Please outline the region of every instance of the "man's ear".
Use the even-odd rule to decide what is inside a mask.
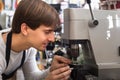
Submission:
[[[21,33],[26,36],[28,33],[27,31],[28,27],[26,23],[22,23],[21,26]]]

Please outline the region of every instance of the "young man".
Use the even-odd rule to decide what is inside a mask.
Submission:
[[[41,0],[22,0],[19,4],[16,10],[13,18],[12,27],[10,30],[4,30],[0,32],[0,71],[1,77],[0,75],[0,80],[5,80],[13,76],[14,72],[20,67],[22,67],[25,78],[25,80],[43,80],[41,79],[50,80],[66,80],[68,79],[71,72],[71,70],[68,65],[70,62],[69,60],[63,57],[59,56],[54,56],[51,66],[49,69],[42,71],[39,70],[37,66],[35,58],[36,50],[40,50],[43,51],[45,50],[48,43],[50,42],[54,42],[54,31],[60,23],[59,16],[55,9],[53,8],[48,4],[47,4]]]

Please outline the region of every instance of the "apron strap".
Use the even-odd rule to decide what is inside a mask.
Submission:
[[[10,57],[10,53],[12,40],[12,32],[9,32],[7,37],[6,48],[6,58],[5,56],[6,60],[6,68],[7,68],[9,63]],[[14,71],[7,75],[3,73],[2,76],[2,80],[5,80],[11,78],[15,73],[23,64],[25,60],[25,53],[26,53],[24,49],[23,54],[23,55],[20,66],[14,70]]]

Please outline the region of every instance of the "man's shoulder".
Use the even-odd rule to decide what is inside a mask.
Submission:
[[[0,33],[8,32],[12,29],[11,28],[8,28],[0,30]]]

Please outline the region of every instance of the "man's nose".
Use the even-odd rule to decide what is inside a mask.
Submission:
[[[50,42],[54,42],[55,40],[55,35],[53,34],[51,34],[48,39]]]

